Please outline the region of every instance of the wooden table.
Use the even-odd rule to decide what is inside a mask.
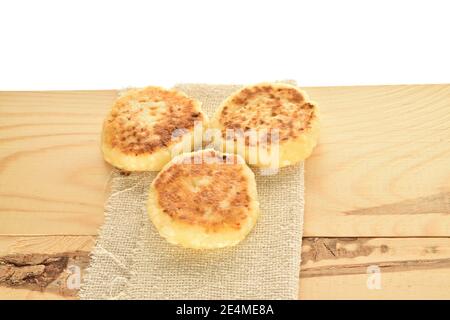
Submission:
[[[417,85],[413,86],[382,86],[305,88],[321,108],[323,121],[320,145],[306,162],[306,201],[302,267],[300,285],[300,299],[332,298],[450,298],[450,85]],[[77,298],[76,285],[67,289],[66,280],[85,268],[100,225],[103,221],[103,208],[111,168],[103,162],[99,148],[101,122],[116,95],[116,91],[60,91],[56,92],[0,92],[0,298]],[[379,267],[381,288],[368,285],[368,267],[374,265]]]

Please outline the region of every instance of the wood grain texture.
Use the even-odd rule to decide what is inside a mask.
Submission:
[[[322,132],[319,146],[306,163],[305,236],[388,236],[450,236],[450,85],[427,85],[420,86],[338,87],[306,89],[312,98],[318,102],[322,112]]]
[[[0,234],[78,234],[95,235],[99,226],[103,220],[103,207],[106,187],[110,169],[102,160],[99,145],[102,120],[116,95],[115,91],[76,92],[0,92]]]
[[[305,88],[312,99],[318,102],[322,116],[322,131],[320,144],[306,164],[306,201],[304,235],[312,237],[352,236],[375,237],[416,236],[450,237],[450,85],[416,85],[412,86],[382,86]],[[0,234],[29,235],[95,235],[103,220],[103,207],[110,169],[103,161],[99,149],[99,136],[102,120],[116,95],[116,91],[62,91],[58,92],[0,92]]]
[[[300,299],[450,299],[450,238],[309,238],[304,241],[302,252],[303,258],[300,285]],[[369,278],[368,269],[376,265],[380,271],[380,287],[369,289],[367,282]]]
[[[450,242],[450,238],[305,238],[303,242],[302,255],[302,267],[300,283],[300,299],[450,299]],[[13,270],[21,276],[20,270],[29,267],[39,268],[45,256],[74,258],[74,252],[80,257],[86,256],[93,246],[95,237],[79,236],[0,237],[0,299],[77,299],[77,291],[66,289],[67,278],[71,273],[67,268],[54,275],[55,279],[42,287],[36,287],[33,281],[13,283],[6,281],[1,271],[6,261],[15,263]],[[380,289],[368,289],[367,284],[368,277],[367,268],[374,265],[381,270]],[[87,262],[82,259],[72,259],[69,264],[81,267],[81,277]],[[27,256],[28,265],[17,264]]]

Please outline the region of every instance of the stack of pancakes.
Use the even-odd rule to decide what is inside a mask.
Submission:
[[[220,248],[235,245],[245,238],[255,225],[259,212],[255,178],[248,164],[255,167],[276,169],[299,163],[310,155],[318,140],[319,126],[317,106],[309,100],[306,94],[295,86],[281,83],[264,83],[242,88],[224,100],[210,121],[202,111],[200,102],[179,91],[153,87],[130,90],[117,99],[103,124],[102,147],[104,159],[112,165],[124,171],[160,171],[150,187],[148,203],[148,215],[159,232],[170,243],[196,249]],[[206,144],[215,148],[202,149]]]

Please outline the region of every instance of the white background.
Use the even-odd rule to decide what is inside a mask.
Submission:
[[[302,85],[333,85],[423,83],[450,83],[450,1],[309,1],[197,1],[79,1],[0,1],[0,90],[75,89],[104,89],[155,84],[167,86],[177,82],[246,83],[288,78],[295,79]]]

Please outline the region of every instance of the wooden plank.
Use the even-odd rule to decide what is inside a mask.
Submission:
[[[365,237],[428,236],[447,237],[450,232],[450,85],[425,85],[421,86],[387,86],[306,88],[311,97],[321,106],[323,127],[320,145],[306,164],[306,200],[304,236],[361,236]],[[64,91],[60,92],[0,92],[0,234],[31,235],[95,235],[103,220],[103,207],[110,168],[104,164],[99,151],[99,134],[103,117],[116,95],[115,91],[87,91],[83,92]]]
[[[304,240],[302,251],[302,266],[299,295],[301,299],[450,299],[450,238],[308,238]],[[379,269],[379,282],[374,282],[374,275],[370,271]]]
[[[303,242],[302,255],[302,266],[299,297],[303,299],[450,299],[450,242],[450,238],[305,238]],[[39,288],[31,282],[12,284],[5,280],[5,272],[1,268],[12,261],[15,269],[24,268],[16,262],[27,260],[29,266],[39,267],[44,256],[67,257],[70,264],[80,267],[82,277],[86,264],[86,258],[94,243],[94,237],[86,236],[66,236],[12,237],[0,236],[0,294],[0,299],[77,299],[77,291],[66,289],[67,278],[73,273],[65,269],[58,275],[52,275],[55,279],[46,286]],[[367,283],[369,276],[366,269],[371,266],[378,266],[380,270],[380,290],[375,287],[368,288]]]
[[[41,254],[53,255],[68,252],[74,252],[78,251],[85,252],[90,252],[94,246],[95,240],[95,236],[0,236],[0,257],[8,256],[16,254],[20,255]]]
[[[302,278],[300,282],[300,299],[305,300],[314,300],[318,299],[327,300],[415,300],[446,300],[450,299],[449,286],[450,267],[444,269],[440,269],[425,271],[406,271],[382,274],[382,286],[380,290],[375,289],[371,290],[366,287],[366,282],[369,277],[365,274],[333,276],[309,278]]]
[[[0,234],[78,234],[95,235],[103,220],[103,208],[106,186],[110,170],[103,162],[99,147],[101,123],[116,94],[114,91],[86,91],[82,92],[0,92]]]
[[[421,86],[336,87],[308,89],[310,96],[319,103],[322,111],[322,130],[320,145],[306,163],[306,191],[304,236],[361,236],[365,237],[420,236],[450,236],[450,85],[427,85]]]

